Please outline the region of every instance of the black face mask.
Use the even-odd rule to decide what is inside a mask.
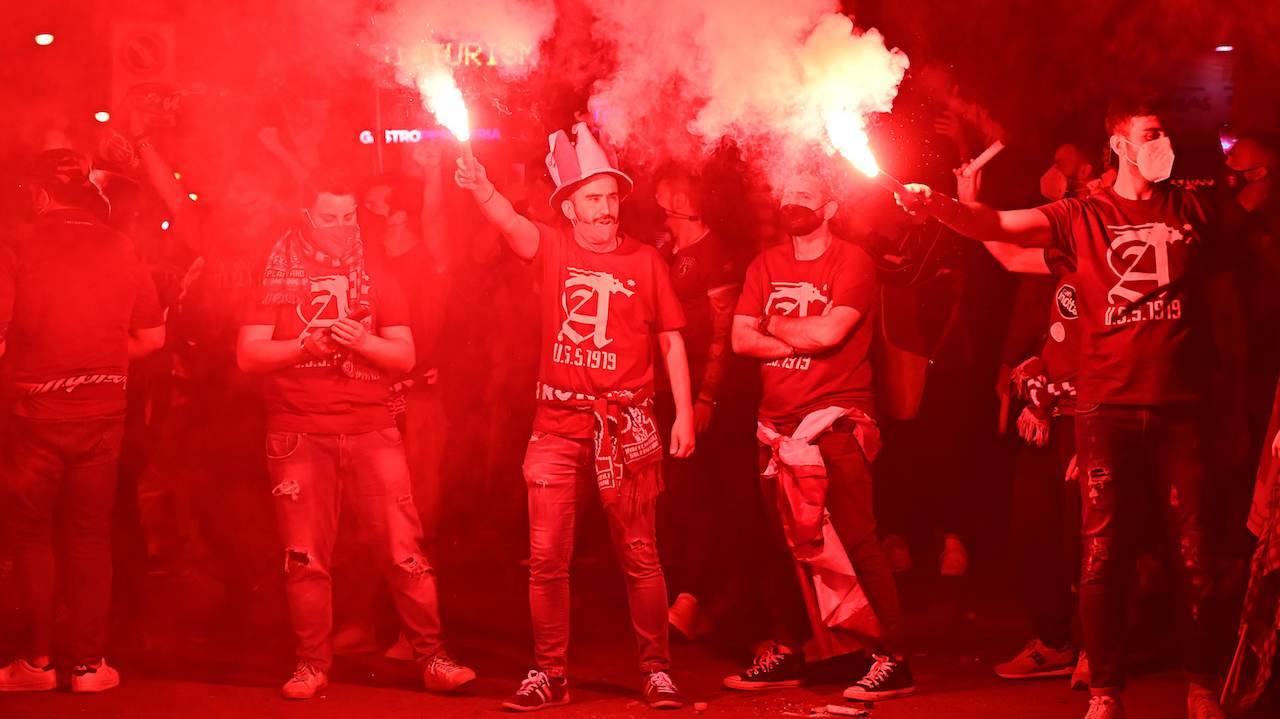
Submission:
[[[1258,168],[1252,168],[1244,170],[1237,170],[1229,167],[1225,167],[1223,176],[1224,186],[1228,189],[1234,192],[1238,192],[1252,182],[1246,176],[1246,174]]]
[[[379,214],[361,207],[358,212],[358,223],[360,227],[362,237],[371,245],[380,245],[384,242],[387,232],[389,217]]]
[[[780,215],[783,228],[789,235],[794,237],[807,236],[817,230],[824,223],[824,218],[815,210],[797,204],[787,204],[780,207]]]

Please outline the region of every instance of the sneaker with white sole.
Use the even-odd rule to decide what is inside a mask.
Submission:
[[[909,696],[915,693],[915,686],[913,678],[905,659],[898,659],[883,655],[874,655],[874,662],[862,679],[844,691],[843,696],[847,699],[858,701],[881,701]]]
[[[663,671],[649,672],[643,690],[644,699],[652,709],[677,709],[682,707],[684,703],[683,697],[668,673]]]
[[[293,675],[282,687],[281,692],[284,699],[299,700],[311,699],[328,685],[327,675],[307,662],[300,660]]]
[[[537,669],[530,671],[513,697],[502,704],[503,708],[510,711],[527,712],[537,711],[545,708],[569,704],[568,680],[563,677],[552,677]]]
[[[476,680],[476,674],[474,670],[458,663],[442,651],[434,655],[424,663],[422,670],[424,683],[428,691],[437,692],[449,692],[454,691]]]
[[[1090,698],[1089,707],[1083,719],[1123,719],[1124,715],[1123,706],[1117,697],[1106,695],[1095,695]]]
[[[117,687],[120,683],[120,676],[118,671],[108,665],[106,661],[103,659],[95,664],[82,664],[73,668],[71,674],[71,692],[76,693],[93,693],[105,691]]]
[[[25,659],[18,659],[0,669],[0,692],[48,691],[55,689],[57,685],[56,672],[52,666],[40,667],[31,664]]]
[[[803,656],[784,647],[775,644],[765,649],[756,656],[752,666],[738,674],[724,678],[723,684],[726,688],[741,691],[761,691],[774,689],[800,687],[803,682],[804,661]]]
[[[1045,644],[1038,638],[1028,643],[1022,651],[1009,661],[996,665],[995,670],[996,675],[1001,678],[1015,680],[1066,676],[1072,674],[1075,667],[1076,659],[1075,652],[1069,648],[1055,649]]]

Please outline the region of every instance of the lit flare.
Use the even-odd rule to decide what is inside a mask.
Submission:
[[[829,140],[839,153],[864,175],[892,192],[905,196],[908,192],[901,182],[881,170],[871,149],[863,117],[845,110],[837,110],[826,113],[826,127]]]
[[[435,69],[418,79],[418,85],[427,108],[435,117],[438,123],[450,131],[462,145],[462,152],[468,163],[473,159],[470,144],[470,127],[469,114],[461,92],[453,76],[445,70]]]

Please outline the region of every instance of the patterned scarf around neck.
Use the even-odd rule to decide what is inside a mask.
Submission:
[[[290,230],[279,239],[271,250],[263,275],[261,303],[265,305],[284,305],[302,307],[309,305],[312,299],[311,277],[307,263],[333,269],[335,274],[345,274],[348,281],[347,300],[348,312],[353,313],[364,307],[371,313],[362,320],[368,330],[373,331],[372,305],[369,298],[371,283],[366,272],[362,244],[358,239],[347,253],[340,257],[335,257],[315,247],[302,231]],[[342,348],[336,354],[337,365],[345,377],[363,380],[377,380],[383,376],[379,370],[349,350]]]

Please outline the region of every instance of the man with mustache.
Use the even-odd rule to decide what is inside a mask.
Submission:
[[[661,348],[677,413],[670,439],[670,455],[684,458],[694,450],[694,427],[688,364],[681,333],[685,320],[665,263],[656,250],[618,232],[619,204],[634,182],[618,168],[611,152],[594,138],[584,122],[574,126],[576,145],[563,130],[551,135],[547,166],[557,187],[549,200],[568,223],[557,229],[519,215],[489,180],[482,164],[459,159],[455,181],[473,194],[483,214],[500,230],[516,255],[535,264],[541,275],[542,344],[535,420],[524,463],[530,526],[530,596],[535,646],[535,665],[513,697],[502,705],[511,711],[532,711],[568,703],[569,571],[579,490],[598,492],[608,518],[614,548],[626,578],[631,619],[640,649],[644,700],[653,708],[678,708],[684,703],[669,672],[667,590],[655,539],[655,505],[661,485],[661,442],[653,412],[654,345]]]

